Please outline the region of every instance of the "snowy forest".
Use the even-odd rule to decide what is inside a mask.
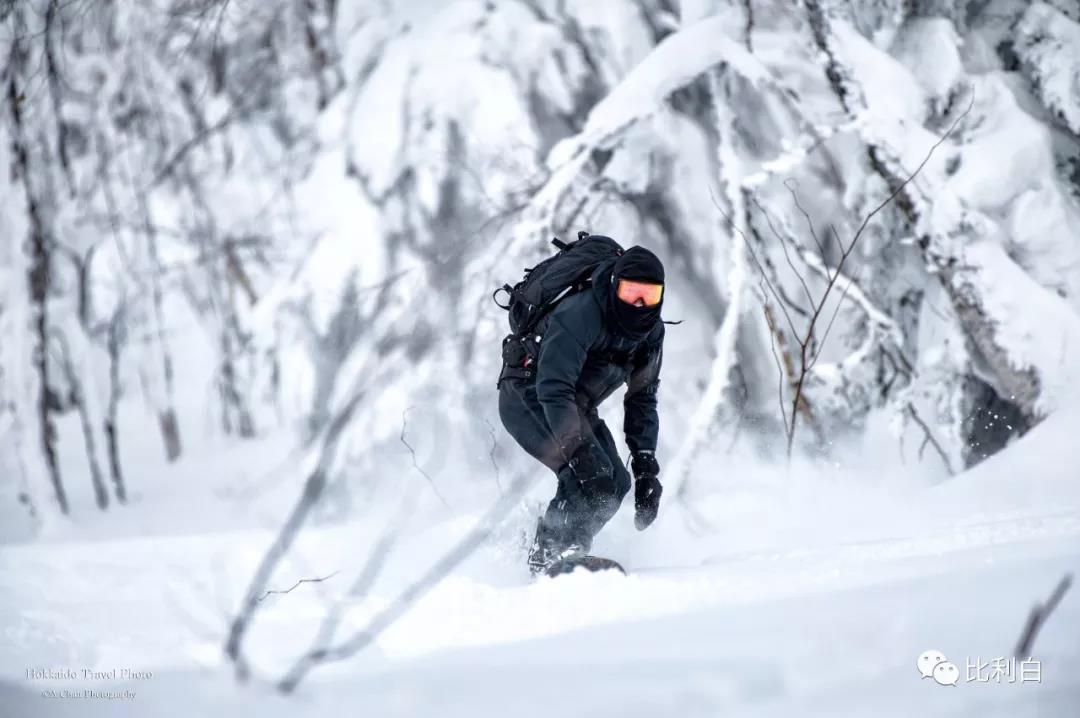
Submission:
[[[340,709],[380,716],[890,715],[1075,716],[1080,709],[1080,590],[1067,590],[1080,562],[1080,487],[1075,460],[1080,364],[1080,4],[1058,0],[0,0],[0,716],[328,715]],[[655,526],[636,532],[630,497],[593,546],[628,571],[530,579],[524,553],[556,482],[500,425],[497,386],[508,319],[491,295],[582,230],[651,249],[666,265],[658,459],[664,492]],[[948,657],[962,678],[941,688],[915,665],[929,648]],[[972,662],[1014,659],[1013,679],[984,680]],[[622,402],[612,398],[600,411],[621,444]]]

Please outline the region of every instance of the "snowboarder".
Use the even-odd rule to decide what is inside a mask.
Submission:
[[[566,558],[588,554],[594,537],[616,512],[632,483],[611,432],[598,415],[598,406],[625,382],[624,430],[635,481],[635,526],[641,531],[656,519],[662,490],[655,454],[659,423],[656,403],[665,327],[660,317],[664,288],[664,265],[646,248],[633,247],[623,252],[610,238],[591,236],[583,241],[604,240],[616,248],[618,255],[600,263],[580,290],[562,298],[524,337],[510,335],[504,343],[504,364],[499,383],[499,407],[502,423],[522,448],[557,474],[557,489],[538,525],[527,563],[533,573],[547,572]],[[518,342],[519,358],[507,359],[506,342]]]

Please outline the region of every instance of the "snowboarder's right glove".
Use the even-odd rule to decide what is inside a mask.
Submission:
[[[658,479],[659,465],[652,451],[638,451],[633,456],[631,465],[635,478],[635,525],[638,530],[644,530],[656,519],[663,489]]]

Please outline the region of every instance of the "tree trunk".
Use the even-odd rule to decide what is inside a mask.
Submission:
[[[222,348],[222,362],[220,370],[220,390],[223,402],[222,413],[224,430],[226,434],[232,433],[234,417],[238,435],[242,438],[253,438],[256,434],[253,420],[237,384],[234,344],[229,321],[222,328],[221,342]]]
[[[104,431],[106,439],[106,451],[109,464],[110,476],[113,483],[115,497],[120,504],[127,503],[127,493],[121,465],[118,432],[118,409],[120,394],[120,362],[121,350],[120,325],[123,315],[119,314],[110,322],[107,339],[107,348],[109,359],[109,395],[106,415],[104,421]]]
[[[174,372],[172,355],[164,328],[164,296],[161,284],[161,263],[157,245],[157,236],[150,214],[150,210],[143,193],[138,193],[139,204],[147,240],[148,253],[151,265],[150,269],[153,318],[158,346],[161,352],[161,366],[164,385],[163,399],[158,408],[159,426],[165,449],[166,458],[170,463],[176,460],[182,455],[182,442],[174,405]]]
[[[30,230],[28,249],[30,260],[28,279],[33,336],[33,362],[39,378],[37,409],[42,451],[49,476],[59,508],[64,515],[70,512],[55,449],[56,435],[49,398],[49,373],[47,343],[49,322],[48,307],[48,294],[51,278],[50,242],[40,206],[31,181],[28,150],[20,105],[24,100],[16,84],[17,62],[22,56],[17,47],[12,53],[13,64],[9,69],[8,100],[14,130],[12,140],[16,169],[22,180],[26,197]]]
[[[94,427],[86,402],[84,390],[74,371],[69,371],[69,378],[73,386],[75,404],[79,415],[84,441],[91,481],[94,492],[96,505],[102,510],[108,509],[109,496],[97,455],[96,442],[94,436]]]
[[[175,412],[171,406],[159,411],[158,416],[159,428],[161,433],[165,448],[166,457],[168,461],[172,462],[179,458],[182,452],[182,448],[178,423]]]
[[[100,510],[108,509],[109,495],[97,453],[97,442],[95,436],[95,423],[91,403],[75,363],[75,355],[66,336],[57,329],[52,335],[59,347],[59,356],[57,360],[66,377],[70,390],[70,399],[78,414],[83,435],[87,462],[96,503]],[[87,345],[76,347],[80,357],[90,351]],[[80,328],[73,328],[72,332],[79,332]]]

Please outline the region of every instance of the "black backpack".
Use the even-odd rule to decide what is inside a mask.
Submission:
[[[498,306],[508,311],[509,324],[514,336],[522,337],[531,332],[545,315],[549,313],[560,300],[585,288],[589,284],[592,274],[600,264],[623,254],[623,248],[611,238],[580,231],[576,241],[566,243],[556,238],[551,241],[560,251],[533,267],[525,269],[524,278],[513,286],[505,284],[493,292],[492,298]],[[502,291],[508,295],[507,304],[501,304],[496,297]]]

